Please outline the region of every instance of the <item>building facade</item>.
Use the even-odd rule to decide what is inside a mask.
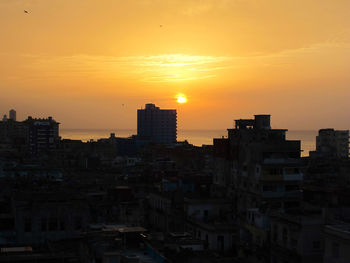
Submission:
[[[342,130],[326,129],[322,129],[318,131],[320,132],[316,138],[316,152],[320,154],[323,153],[321,154],[331,155],[338,158],[348,158],[349,156],[349,130]]]
[[[350,262],[350,224],[343,224],[341,225],[327,225],[324,227],[325,245],[325,251],[323,259],[323,263],[341,263]]]
[[[214,174],[214,184],[219,190],[223,188],[227,189],[227,194],[236,200],[236,210],[242,212],[252,208],[277,209],[285,209],[290,207],[297,206],[301,196],[300,187],[303,177],[301,170],[300,157],[300,141],[286,140],[286,129],[271,129],[270,124],[270,115],[255,115],[255,119],[241,119],[235,121],[235,129],[228,129],[228,138],[218,139],[214,140],[215,169]]]
[[[55,149],[59,140],[59,123],[50,117],[46,119],[33,119],[32,117],[28,117],[24,122],[28,128],[28,132],[27,137],[28,135],[29,154],[32,156],[36,156],[45,153],[47,153]]]
[[[137,114],[137,134],[139,139],[144,140],[151,142],[165,144],[171,144],[176,142],[177,138],[177,114],[175,109],[161,109],[153,104],[146,104],[145,109],[138,109]]]

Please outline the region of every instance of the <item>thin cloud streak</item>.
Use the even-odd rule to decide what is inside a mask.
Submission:
[[[298,58],[310,55],[316,55],[326,50],[339,49],[350,49],[350,43],[346,42],[335,42],[329,41],[295,49],[290,49],[275,53],[261,54],[254,54],[247,56],[206,56],[179,54],[168,54],[148,56],[127,56],[123,57],[103,56],[86,55],[60,56],[38,55],[27,54],[21,56],[25,61],[22,67],[32,73],[31,77],[38,75],[45,79],[66,76],[78,77],[83,77],[87,76],[97,78],[117,78],[145,82],[196,81],[220,76],[220,72],[241,68],[254,67],[274,67],[279,66],[281,67],[289,65],[291,58]]]

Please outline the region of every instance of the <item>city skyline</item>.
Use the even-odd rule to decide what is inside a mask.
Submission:
[[[348,13],[350,2],[341,0],[333,2],[309,0],[298,3],[294,1],[268,1],[246,0],[232,1],[192,0],[185,3],[173,0],[159,1],[80,1],[54,0],[49,2],[41,0],[17,1],[1,0],[0,5],[0,33],[3,37],[0,46],[0,57],[2,61],[0,68],[0,112],[6,112],[12,107],[19,112],[18,119],[24,119],[30,115],[41,117],[52,115],[63,123],[62,128],[106,128],[129,129],[136,128],[135,110],[146,103],[154,103],[162,108],[176,108],[179,116],[178,129],[224,129],[231,127],[234,119],[240,117],[248,117],[253,114],[272,114],[274,127],[288,127],[292,130],[317,130],[323,128],[350,129],[349,98],[350,38]],[[188,102],[181,104],[176,102],[178,94],[186,95]]]
[[[0,262],[46,263],[51,262],[74,263],[114,262],[125,263],[225,263],[229,262],[256,263],[350,263],[350,37],[349,0],[6,0],[0,1]]]

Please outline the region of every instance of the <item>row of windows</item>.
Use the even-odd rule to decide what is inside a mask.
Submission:
[[[278,186],[276,185],[263,185],[263,191],[276,192],[278,190]],[[285,185],[284,188],[285,191],[288,192],[292,191],[296,191],[300,190],[300,189],[299,185]]]
[[[44,218],[46,217],[40,219],[40,231],[43,232],[59,231],[63,231],[67,230],[67,223],[65,219],[63,218],[54,218],[56,217],[48,218]],[[25,218],[24,221],[24,232],[32,232],[33,227],[33,223],[31,218]],[[73,221],[73,229],[78,230],[82,228],[82,218],[80,217],[75,217]]]

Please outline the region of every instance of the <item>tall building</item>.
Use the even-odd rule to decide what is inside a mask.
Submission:
[[[238,224],[239,242],[241,247],[250,248],[257,248],[258,254],[257,260],[251,262],[271,262],[260,259],[268,258],[269,254],[266,250],[266,245],[270,243],[268,234],[270,230],[271,215],[280,211],[287,211],[300,207],[302,199],[301,185],[303,181],[303,175],[302,171],[303,165],[300,155],[300,141],[286,139],[286,129],[272,129],[270,123],[270,115],[255,115],[254,119],[243,119],[235,120],[235,129],[228,129],[228,138],[214,139],[213,151],[214,155],[214,167],[213,194],[224,197],[225,195],[232,200],[232,210],[235,215],[235,219]]]
[[[4,117],[0,123],[0,143],[10,143],[14,145],[21,146],[21,147],[25,145],[26,143],[27,132],[27,128],[25,124],[21,122],[16,121],[16,114],[11,111],[10,112],[10,118],[7,118],[7,115],[4,115]]]
[[[41,154],[49,153],[51,151],[55,149],[59,140],[59,123],[50,117],[46,119],[34,119],[31,117],[27,117],[29,118],[22,123],[26,124],[28,131],[27,136],[28,136],[27,140],[29,147],[29,154],[32,156],[37,156]]]
[[[215,161],[214,184],[217,188],[217,192],[221,194],[225,192],[234,199],[237,200],[237,211],[243,211],[250,209],[258,209],[262,207],[266,209],[284,209],[289,207],[298,206],[300,199],[300,187],[303,177],[301,170],[300,155],[300,141],[286,140],[286,129],[271,129],[270,122],[270,115],[255,115],[255,119],[243,119],[235,120],[235,129],[228,129],[228,138],[214,139],[214,153]]]
[[[9,119],[14,120],[12,121],[16,121],[16,111],[13,109],[12,108],[9,112]]]
[[[175,109],[161,109],[153,104],[146,104],[145,109],[138,109],[137,114],[137,134],[139,139],[157,143],[166,144],[171,144],[176,142],[177,138],[177,114]]]
[[[316,151],[318,154],[329,155],[339,158],[348,158],[349,156],[349,130],[342,130],[326,129],[322,129],[318,131],[320,132],[316,138]]]

